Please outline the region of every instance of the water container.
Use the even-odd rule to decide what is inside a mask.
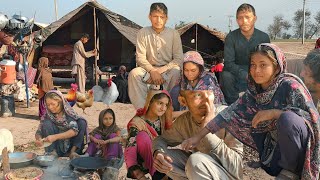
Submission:
[[[15,68],[16,62],[12,60],[3,60],[1,61],[0,62],[0,73],[1,71],[0,83],[5,84],[13,84],[15,82],[16,78],[16,72]]]

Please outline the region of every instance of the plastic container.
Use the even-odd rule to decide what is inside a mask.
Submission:
[[[1,74],[0,79],[0,83],[5,84],[13,84],[15,82],[16,78],[16,72],[15,68],[16,62],[12,60],[4,60],[0,61],[0,70]]]

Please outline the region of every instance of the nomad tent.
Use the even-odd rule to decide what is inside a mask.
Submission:
[[[98,66],[104,66],[108,65],[112,66],[129,65],[133,59],[135,50],[136,34],[141,27],[135,23],[124,17],[109,10],[95,1],[91,1],[85,3],[76,9],[70,12],[61,18],[40,31],[39,31],[43,37],[42,49],[41,54],[48,57],[50,66],[62,66],[71,68],[72,52],[74,43],[80,39],[83,33],[87,33],[91,36],[89,42],[85,44],[86,51],[94,49],[94,11],[96,15],[96,30],[97,48],[99,52],[98,62]],[[94,65],[94,58],[91,58],[90,62]]]
[[[225,35],[215,29],[211,29],[203,25],[196,23],[190,23],[178,29],[178,30],[181,36],[182,43],[183,47],[183,51],[186,52],[192,50],[198,51],[203,57],[206,63],[207,64],[211,64],[213,60],[214,61],[217,60],[223,51],[224,47],[224,43]]]

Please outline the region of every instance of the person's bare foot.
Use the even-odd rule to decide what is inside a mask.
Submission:
[[[74,152],[72,153],[70,153],[69,157],[71,160],[77,158],[81,157],[80,156],[80,155]]]

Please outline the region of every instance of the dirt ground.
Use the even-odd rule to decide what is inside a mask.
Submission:
[[[16,102],[16,114],[14,117],[0,118],[0,128],[5,128],[9,129],[12,133],[14,137],[14,142],[17,151],[32,151],[40,154],[44,151],[36,148],[33,144],[34,138],[34,134],[38,126],[39,122],[37,119],[38,117],[38,101],[30,102],[30,107],[26,108],[26,102]],[[248,148],[245,149],[244,168],[244,180],[263,179],[268,180],[274,178],[266,174],[263,170],[259,169],[253,169],[247,166],[246,162],[256,159],[256,153]],[[128,121],[134,116],[135,112],[134,107],[130,104],[115,103],[110,106],[115,112],[116,116],[116,120],[119,127],[125,128]],[[74,108],[77,113],[82,116],[88,121],[89,126],[90,130],[98,125],[98,118],[99,112],[108,107],[100,102],[95,102],[92,107],[85,109],[86,114],[82,113],[82,109],[76,107]],[[276,44],[285,52],[293,54],[302,55],[306,55],[310,50],[314,48],[314,43],[307,43],[303,45],[300,43],[291,43],[280,42]],[[124,164],[120,171],[119,179],[125,179],[126,173],[125,165]],[[70,88],[70,84],[65,84],[59,89],[63,92]]]

